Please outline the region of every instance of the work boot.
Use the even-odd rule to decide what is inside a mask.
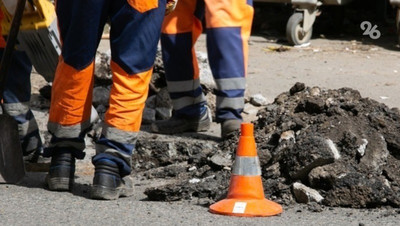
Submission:
[[[42,156],[43,152],[43,148],[41,147],[39,148],[38,148],[29,152],[23,152],[23,159],[25,163],[37,163],[39,162],[39,158]]]
[[[67,191],[71,190],[74,182],[75,164],[75,157],[73,157],[71,153],[58,153],[53,155],[51,161],[49,172],[46,177],[46,182],[49,190],[56,191]]]
[[[194,132],[207,131],[210,127],[211,122],[211,118],[207,108],[204,114],[198,117],[179,116],[173,115],[170,119],[157,121],[151,125],[152,132],[164,134],[172,134],[186,132],[190,131]]]
[[[129,175],[122,178],[119,173],[119,170],[116,164],[106,161],[98,163],[95,167],[95,173],[92,186],[91,193],[91,198],[93,199],[110,200],[114,200],[120,197],[127,197],[133,195],[133,179]]]
[[[221,136],[223,139],[227,139],[231,137],[231,136],[235,134],[235,132],[240,130],[240,128],[242,121],[237,119],[228,119],[230,120],[226,120],[221,123]]]

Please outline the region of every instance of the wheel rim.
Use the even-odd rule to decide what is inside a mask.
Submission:
[[[298,24],[295,29],[295,32],[296,38],[301,44],[307,40],[308,32],[304,32],[304,30],[302,26],[300,25],[302,24]]]

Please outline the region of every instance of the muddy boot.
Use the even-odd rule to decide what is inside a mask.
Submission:
[[[240,128],[242,121],[237,119],[229,119],[231,120],[227,120],[221,123],[221,136],[224,140],[225,139],[229,138],[235,134],[235,132],[240,130]]]
[[[175,115],[170,118],[170,119],[158,121],[151,125],[152,132],[164,134],[172,134],[186,132],[190,131],[195,132],[206,131],[210,128],[211,120],[208,110],[200,117],[179,117]]]
[[[92,186],[91,193],[91,198],[93,199],[110,200],[114,200],[120,197],[127,197],[133,195],[133,181],[130,176],[126,176],[122,178],[120,177],[118,166],[114,163],[110,161],[103,161],[96,164],[95,169],[95,173]]]
[[[74,180],[75,164],[75,159],[71,153],[58,153],[53,156],[52,157],[49,172],[46,178],[46,182],[49,190],[56,191],[67,191],[72,190]]]

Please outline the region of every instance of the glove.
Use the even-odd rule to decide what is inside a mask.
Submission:
[[[176,7],[178,0],[167,0],[165,14],[166,15],[170,14]]]

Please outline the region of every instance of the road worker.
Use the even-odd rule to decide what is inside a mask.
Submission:
[[[244,93],[246,83],[245,79],[248,53],[248,44],[254,11],[251,0],[227,0],[223,1],[213,0],[180,0],[175,10],[167,16],[163,24],[161,40],[162,48],[162,53],[166,74],[167,85],[173,106],[173,115],[170,119],[158,121],[152,124],[152,132],[165,133],[179,133],[187,131],[206,131],[210,125],[210,116],[207,110],[206,103],[199,80],[199,70],[194,47],[195,43],[202,32],[202,20],[205,15],[208,57],[210,66],[216,85],[216,121],[221,124],[221,136],[225,138],[240,128],[242,118],[241,114],[244,107]]]
[[[16,49],[13,53],[11,62],[5,82],[3,97],[3,105],[6,112],[16,120],[18,126],[19,136],[25,161],[36,162],[43,150],[41,138],[39,132],[38,125],[30,108],[31,88],[31,77],[32,65],[25,52]],[[6,42],[2,32],[2,27],[0,27],[0,58],[2,57],[6,44]],[[0,12],[0,22],[2,26],[7,22],[3,21],[4,15],[1,9]]]
[[[96,142],[96,154],[92,160],[95,170],[91,192],[91,199],[116,199],[122,196],[129,196],[133,194],[131,171],[131,157],[140,127],[143,110],[147,94],[165,10],[166,0],[56,0],[56,9],[62,45],[62,53],[60,57],[52,89],[52,99],[49,116],[48,129],[52,136],[50,144],[45,154],[52,157],[51,164],[46,180],[50,190],[70,190],[74,182],[75,159],[82,159],[84,155],[84,136],[90,125],[90,121],[93,83],[94,59],[102,34],[105,23],[109,21],[111,25],[110,37],[111,55],[111,65],[113,80],[109,102],[109,108],[106,113],[101,136]]]

